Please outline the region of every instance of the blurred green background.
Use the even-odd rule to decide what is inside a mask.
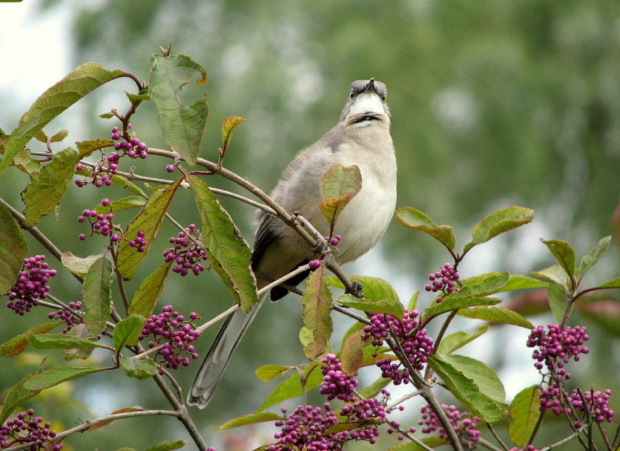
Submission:
[[[514,204],[535,209],[535,222],[473,251],[459,269],[466,276],[493,270],[525,274],[553,263],[539,238],[568,240],[581,256],[604,235],[615,234],[611,219],[620,195],[620,3],[602,0],[582,1],[485,0],[333,1],[320,0],[200,1],[102,0],[84,3],[66,0],[39,2],[27,20],[59,20],[67,31],[68,71],[89,60],[148,79],[150,56],[173,40],[173,52],[188,54],[208,70],[209,123],[201,156],[214,160],[221,142],[220,121],[231,115],[248,119],[236,132],[224,165],[269,191],[298,150],[315,141],[337,122],[351,81],[373,77],[387,84],[399,168],[398,207],[412,206],[430,215],[436,223],[455,226],[460,248],[469,240],[471,227],[489,212]],[[258,381],[252,373],[260,365],[304,362],[297,335],[300,326],[298,302],[292,296],[265,309],[239,349],[210,407],[194,414],[210,442],[220,450],[249,449],[272,440],[272,426],[215,432],[226,419],[254,411],[274,385]],[[394,284],[405,302],[449,256],[430,237],[407,230],[394,221],[378,249],[347,269],[350,273],[383,277]],[[109,374],[70,386],[78,400],[92,410],[66,402],[66,391],[39,401],[41,410],[60,415],[62,429],[72,426],[74,420],[132,405],[166,408],[153,382],[129,380],[120,375]],[[469,352],[496,368],[506,383],[509,396],[539,380],[524,345],[527,332],[496,328]],[[49,134],[66,127],[70,133],[67,143],[108,136],[116,122],[97,118],[114,107],[123,112],[128,106],[123,90],[135,92],[128,81],[108,84],[45,128]],[[124,445],[143,449],[159,440],[187,437],[174,419],[129,420],[69,440],[73,449],[115,449]],[[73,189],[61,206],[58,220],[47,216],[41,225],[63,249],[82,256],[101,251],[103,243],[94,239],[79,243],[76,218],[82,209],[94,207],[103,197],[116,198],[126,195],[120,188],[100,189]],[[169,276],[161,306],[172,302],[181,312],[197,311],[206,319],[228,308],[231,300],[213,273],[196,277]],[[573,321],[589,326],[591,354],[573,372],[576,385],[580,380],[601,390],[615,384],[620,350],[616,339],[579,314]],[[165,148],[152,105],[141,105],[133,129],[149,146]],[[0,390],[4,390],[37,368],[39,359],[26,354],[16,369],[3,357]],[[0,127],[9,134],[26,108],[18,111],[11,100],[20,94],[5,88],[0,91]],[[25,178],[12,168],[0,177],[0,195],[20,207],[16,186],[25,186]],[[617,239],[589,283],[602,282],[619,274]],[[183,223],[199,222],[191,193],[180,193],[171,212]],[[221,199],[251,243],[252,208]],[[15,319],[0,333],[0,343],[41,320],[45,312]],[[53,285],[54,293],[70,301],[78,295],[76,283],[69,276],[58,276]],[[136,165],[139,172],[165,178],[164,162],[151,158]],[[203,93],[199,87],[189,86],[181,97],[187,104]],[[163,251],[175,229],[168,225],[161,231],[158,245]],[[0,46],[18,46],[30,37],[25,33],[0,42]],[[155,255],[137,274],[143,278],[160,263]],[[178,371],[184,388],[188,386],[197,368]],[[417,409],[407,408],[400,423],[413,424]],[[231,184],[213,177],[209,184],[240,192]],[[452,327],[472,330],[479,324],[465,320]],[[531,319],[535,324],[553,321],[548,314]],[[214,332],[209,331],[201,345],[203,354]],[[18,60],[4,70],[21,71]],[[340,337],[349,323],[342,321],[336,335]],[[25,105],[32,103],[37,95],[28,95]],[[431,298],[422,293],[422,308]],[[42,252],[33,242],[31,253]],[[4,321],[13,312],[0,312]]]

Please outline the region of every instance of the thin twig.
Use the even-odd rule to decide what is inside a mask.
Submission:
[[[298,267],[294,270],[288,273],[282,277],[270,283],[258,291],[258,296],[260,297],[269,291],[273,288],[289,280],[297,275],[302,273],[311,269],[309,265],[305,264]]]
[[[566,443],[576,437],[578,437],[586,426],[584,425],[583,427],[578,430],[574,431],[572,434],[557,442],[545,447],[540,450],[542,451],[548,451],[554,449],[563,444]]]
[[[508,446],[504,443],[495,430],[491,423],[486,423],[487,427],[493,436],[504,450],[504,451],[508,451],[509,450]]]
[[[480,437],[479,439],[478,437],[478,445],[480,445],[490,450],[495,451],[502,451],[502,450],[486,440],[484,438]]]
[[[358,321],[365,324],[370,325],[370,321],[366,318],[354,313],[348,308],[346,308],[336,304],[332,305],[332,309],[337,311]]]
[[[201,333],[216,323],[232,314],[239,309],[239,304],[234,304],[234,305],[222,313],[213,318],[204,324],[196,328],[196,332],[197,331]]]

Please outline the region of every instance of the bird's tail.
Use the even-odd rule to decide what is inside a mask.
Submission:
[[[249,313],[245,313],[238,309],[226,319],[212,345],[189,391],[187,402],[191,405],[196,405],[200,408],[205,408],[210,401],[221,378],[229,362],[231,357],[239,343],[267,296],[265,294]]]

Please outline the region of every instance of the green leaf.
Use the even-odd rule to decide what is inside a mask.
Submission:
[[[404,312],[403,306],[398,300],[392,299],[386,299],[377,301],[366,299],[360,299],[348,294],[342,294],[337,300],[337,302],[343,305],[370,313],[379,313],[388,314],[402,320]]]
[[[515,206],[511,206],[497,211],[487,216],[474,226],[472,233],[472,241],[465,246],[463,253],[467,252],[476,245],[481,244],[491,239],[500,234],[521,226],[530,222],[534,219],[534,211],[527,208]]]
[[[534,326],[525,318],[521,315],[511,310],[501,307],[478,307],[459,310],[458,315],[469,318],[475,319],[479,319],[491,322],[510,324],[530,329]]]
[[[308,359],[312,360],[324,353],[329,345],[329,341],[333,329],[332,320],[330,314],[333,302],[330,291],[323,282],[323,274],[326,268],[322,265],[311,273],[306,283],[306,289],[302,295],[303,319],[303,323],[306,329],[310,332],[312,339],[304,348],[304,354]]]
[[[4,206],[0,205],[0,293],[7,293],[17,281],[18,275],[23,263],[23,261],[27,254],[28,246],[19,226],[9,211]]]
[[[525,446],[534,430],[536,424],[541,413],[539,408],[540,404],[540,389],[538,385],[534,385],[524,389],[516,395],[509,409],[509,414],[508,433],[513,443],[518,446]]]
[[[30,380],[35,375],[28,375],[17,383],[14,387],[12,387],[5,397],[0,414],[0,424],[3,424],[15,409],[25,402],[38,394],[41,390],[29,390],[24,388],[24,384]]]
[[[83,283],[82,292],[82,298],[87,311],[84,317],[84,322],[88,328],[88,338],[96,338],[106,327],[106,323],[110,317],[111,311],[110,303],[111,297],[112,269],[112,264],[106,257],[102,256],[90,268]]]
[[[532,275],[542,278],[551,282],[555,282],[564,286],[566,286],[566,273],[560,264],[557,263],[549,267],[539,271],[532,272]]]
[[[116,324],[113,335],[114,348],[119,353],[124,346],[134,346],[138,344],[138,338],[146,321],[145,317],[138,315],[131,315]]]
[[[324,200],[320,203],[319,207],[330,225],[330,233],[331,233],[339,215],[346,206],[361,189],[362,185],[362,179],[359,167],[355,165],[346,167],[339,164],[335,164],[324,174],[321,185],[321,193]]]
[[[348,336],[348,337],[344,342],[343,348],[341,349],[340,358],[343,370],[347,375],[352,376],[356,375],[363,362],[364,348],[366,344],[362,339],[365,333],[364,333],[363,329],[360,329]]]
[[[108,71],[98,64],[92,63],[87,63],[78,67],[59,82],[45,91],[22,117],[17,128],[11,133],[5,149],[4,156],[0,163],[0,174],[10,165],[16,155],[30,140],[37,132],[41,130],[53,119],[62,113],[70,106],[101,85],[109,81],[124,75],[122,71]]]
[[[254,275],[250,267],[250,250],[247,243],[231,219],[206,184],[196,177],[190,176],[188,180],[194,193],[196,202],[201,216],[202,224],[202,238],[210,263],[226,286],[236,302],[239,303],[243,312],[249,312],[258,301]]]
[[[63,355],[66,361],[69,361],[81,359],[87,359],[92,353],[95,348],[93,347],[83,347],[81,348],[72,348],[63,350]],[[70,329],[66,334],[68,336],[81,339],[88,340],[88,327],[84,324],[78,324]]]
[[[387,352],[391,352],[390,348],[384,347],[377,348],[373,346],[366,346],[363,350],[364,353],[362,363],[362,367],[366,367],[375,365],[379,360],[387,358],[394,361],[398,360],[398,358],[392,354],[387,354]]]
[[[453,250],[456,245],[456,240],[453,228],[446,225],[437,226],[427,215],[411,207],[410,207],[396,209],[396,218],[401,224],[409,228],[427,233],[436,239],[448,249]]]
[[[575,271],[576,255],[574,250],[569,243],[563,240],[545,240],[541,239],[541,242],[545,244],[557,260],[560,265],[568,276],[570,278],[574,277]]]
[[[41,163],[37,160],[33,158],[31,153],[27,148],[22,148],[17,154],[13,160],[13,164],[19,169],[23,171],[32,176],[36,176],[40,172],[41,168]],[[0,144],[0,154],[2,149]]]
[[[504,387],[496,372],[481,361],[468,357],[459,355],[452,354],[450,355],[441,357],[443,360],[451,365],[465,376],[473,381],[479,387],[479,391],[500,405],[505,403],[505,392]]]
[[[59,384],[64,382],[82,377],[99,372],[103,371],[106,369],[86,367],[57,367],[34,375],[24,383],[24,387],[26,390],[39,391]]]
[[[183,88],[196,74],[200,75],[197,84],[206,84],[207,73],[202,66],[184,55],[172,55],[166,56],[154,55],[152,59],[152,66],[149,78],[149,95],[155,106],[157,112],[159,124],[165,139],[169,146],[191,165],[195,164],[200,148],[206,125],[208,110],[206,95],[190,106],[183,105],[178,98],[178,94]]]
[[[143,197],[137,196],[129,196],[111,202],[108,206],[99,205],[94,209],[98,213],[116,213],[116,212],[132,208],[142,207],[146,204],[147,200]]]
[[[437,354],[443,356],[448,355],[464,346],[474,340],[488,331],[490,327],[486,324],[479,326],[476,332],[470,333],[463,331],[459,331],[444,337],[436,351]]]
[[[44,216],[55,210],[66,193],[71,183],[73,176],[76,164],[79,160],[79,155],[74,149],[68,148],[53,155],[50,163],[46,165],[39,171],[38,175],[34,176],[32,181],[22,193],[21,197],[25,205],[24,213],[26,226],[31,226],[36,225],[40,220]]]
[[[313,362],[304,368],[305,385],[302,385],[300,375],[298,371],[292,373],[291,376],[278,385],[265,399],[257,411],[258,412],[262,411],[274,405],[277,405],[286,400],[300,396],[304,393],[304,390],[309,391],[321,384],[323,380],[323,375],[319,369],[320,365],[318,362]]]
[[[323,175],[321,186],[321,192],[323,200],[333,199],[348,195],[354,196],[360,191],[362,183],[361,174],[358,166],[354,165],[346,167],[340,164],[335,164]]]
[[[120,365],[123,371],[129,376],[140,380],[147,379],[156,374],[157,370],[157,364],[151,359],[147,357],[143,357],[139,355],[130,357],[122,355],[120,359]]]
[[[385,378],[380,377],[380,378],[376,380],[368,386],[358,391],[360,395],[364,398],[369,398],[377,396],[381,391],[381,390],[391,383],[391,379]]]
[[[434,317],[447,312],[464,308],[488,305],[495,305],[502,301],[496,298],[481,297],[475,296],[463,296],[454,293],[444,298],[445,299],[440,303],[433,302],[426,310],[423,315],[422,322],[424,324]]]
[[[499,420],[503,417],[504,413],[503,409],[493,399],[482,393],[479,386],[471,379],[467,377],[453,366],[435,355],[430,355],[428,359],[428,363],[444,383],[446,387],[461,404],[474,415],[480,417],[483,421],[490,422],[494,422]]]
[[[537,279],[521,275],[510,274],[509,279],[505,286],[499,291],[505,292],[523,289],[540,288],[547,287],[548,283],[541,281]]]
[[[266,422],[270,422],[283,419],[283,416],[270,412],[257,412],[237,417],[230,420],[218,427],[218,430],[230,429],[251,424],[254,424]]]
[[[363,287],[364,299],[378,301],[388,299],[398,300],[399,298],[395,289],[391,286],[389,282],[379,278],[364,276],[351,276],[350,278],[352,281],[360,283]],[[345,288],[341,281],[336,276],[328,276],[323,278],[330,286],[342,289],[344,290]]]
[[[358,331],[363,329],[366,325],[364,323],[360,322],[354,322],[350,327],[345,333],[343,336],[340,347],[341,349],[345,347],[345,344],[349,337]]]
[[[596,246],[592,249],[581,259],[578,274],[579,277],[583,277],[599,260],[609,247],[611,240],[611,236],[606,236],[600,240]]]
[[[53,135],[50,140],[52,142],[60,142],[65,139],[68,135],[69,134],[68,130],[64,129],[63,129]]]
[[[61,262],[64,267],[74,274],[78,275],[81,277],[85,277],[92,266],[96,261],[103,257],[103,254],[92,255],[85,258],[82,258],[74,255],[70,252],[66,252],[61,255]]]
[[[224,154],[237,127],[246,121],[246,119],[239,117],[229,117],[223,120],[221,127],[222,137],[222,154]]]
[[[129,93],[125,91],[125,94],[130,102],[134,104],[144,101],[148,101],[150,100],[150,96],[148,94],[148,90],[146,89],[141,89],[139,94],[135,94]]]
[[[407,310],[410,312],[417,309],[418,300],[420,292],[419,291],[414,292],[409,301]]]
[[[85,141],[79,142],[75,142],[81,159],[90,156],[94,152],[103,148],[109,147],[113,147],[115,143],[107,139],[98,139],[94,140]],[[87,169],[88,174],[91,170]]]
[[[256,377],[262,381],[266,382],[281,376],[285,373],[293,368],[289,366],[273,365],[263,365],[257,369],[255,373]]]
[[[62,324],[66,324],[63,320],[62,322],[46,323],[36,326],[21,334],[14,337],[0,346],[0,356],[11,357],[19,354],[28,348],[29,344],[28,337],[31,334],[35,335],[44,334],[48,332]]]
[[[170,441],[160,442],[145,450],[146,451],[170,451],[178,449],[183,448],[186,443],[186,440],[179,440],[175,441]]]
[[[597,288],[620,288],[620,278],[616,278],[603,284],[596,287]]]
[[[72,349],[76,348],[80,349],[101,348],[107,348],[107,346],[98,343],[74,336],[55,334],[29,334],[27,337],[30,345],[35,348],[44,350],[57,349]]]
[[[566,306],[568,301],[567,298],[565,288],[561,285],[555,282],[551,282],[548,289],[548,297],[550,308],[557,322],[557,324],[561,324],[566,310]]]
[[[146,258],[149,250],[155,239],[174,195],[182,180],[180,179],[173,184],[158,190],[152,195],[142,209],[127,227],[124,233],[124,239],[119,246],[117,258],[118,270],[123,278],[127,280],[133,278],[139,267]],[[137,252],[137,249],[129,245],[129,241],[135,239],[141,229],[144,233],[144,238],[146,241],[144,252]]]
[[[460,288],[460,296],[487,296],[502,291],[508,282],[509,278],[509,274],[506,272],[501,273],[495,272],[490,272],[462,280],[464,286]]]
[[[144,279],[137,290],[135,291],[128,309],[128,315],[136,314],[147,318],[151,316],[160,297],[164,288],[165,281],[169,273],[169,269],[173,265],[174,261],[170,261],[163,264]]]

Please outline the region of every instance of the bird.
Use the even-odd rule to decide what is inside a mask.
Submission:
[[[335,164],[358,167],[362,178],[361,189],[341,212],[332,234],[342,237],[332,255],[339,265],[354,261],[375,246],[384,234],[393,216],[396,204],[396,192],[397,170],[395,150],[390,132],[391,116],[386,100],[387,88],[385,84],[372,79],[354,81],[351,85],[348,98],[337,124],[316,142],[300,152],[286,169],[270,196],[291,214],[298,212],[324,236],[330,235],[330,225],[318,206],[322,202],[321,185],[324,174]],[[313,259],[316,249],[281,219],[263,210],[258,210],[257,226],[251,264],[259,290]],[[225,320],[208,353],[188,393],[187,403],[203,408],[208,405],[235,349],[267,296],[263,295],[260,300],[248,314],[238,309]],[[269,296],[273,302],[281,298],[308,276],[308,270],[271,289]]]

